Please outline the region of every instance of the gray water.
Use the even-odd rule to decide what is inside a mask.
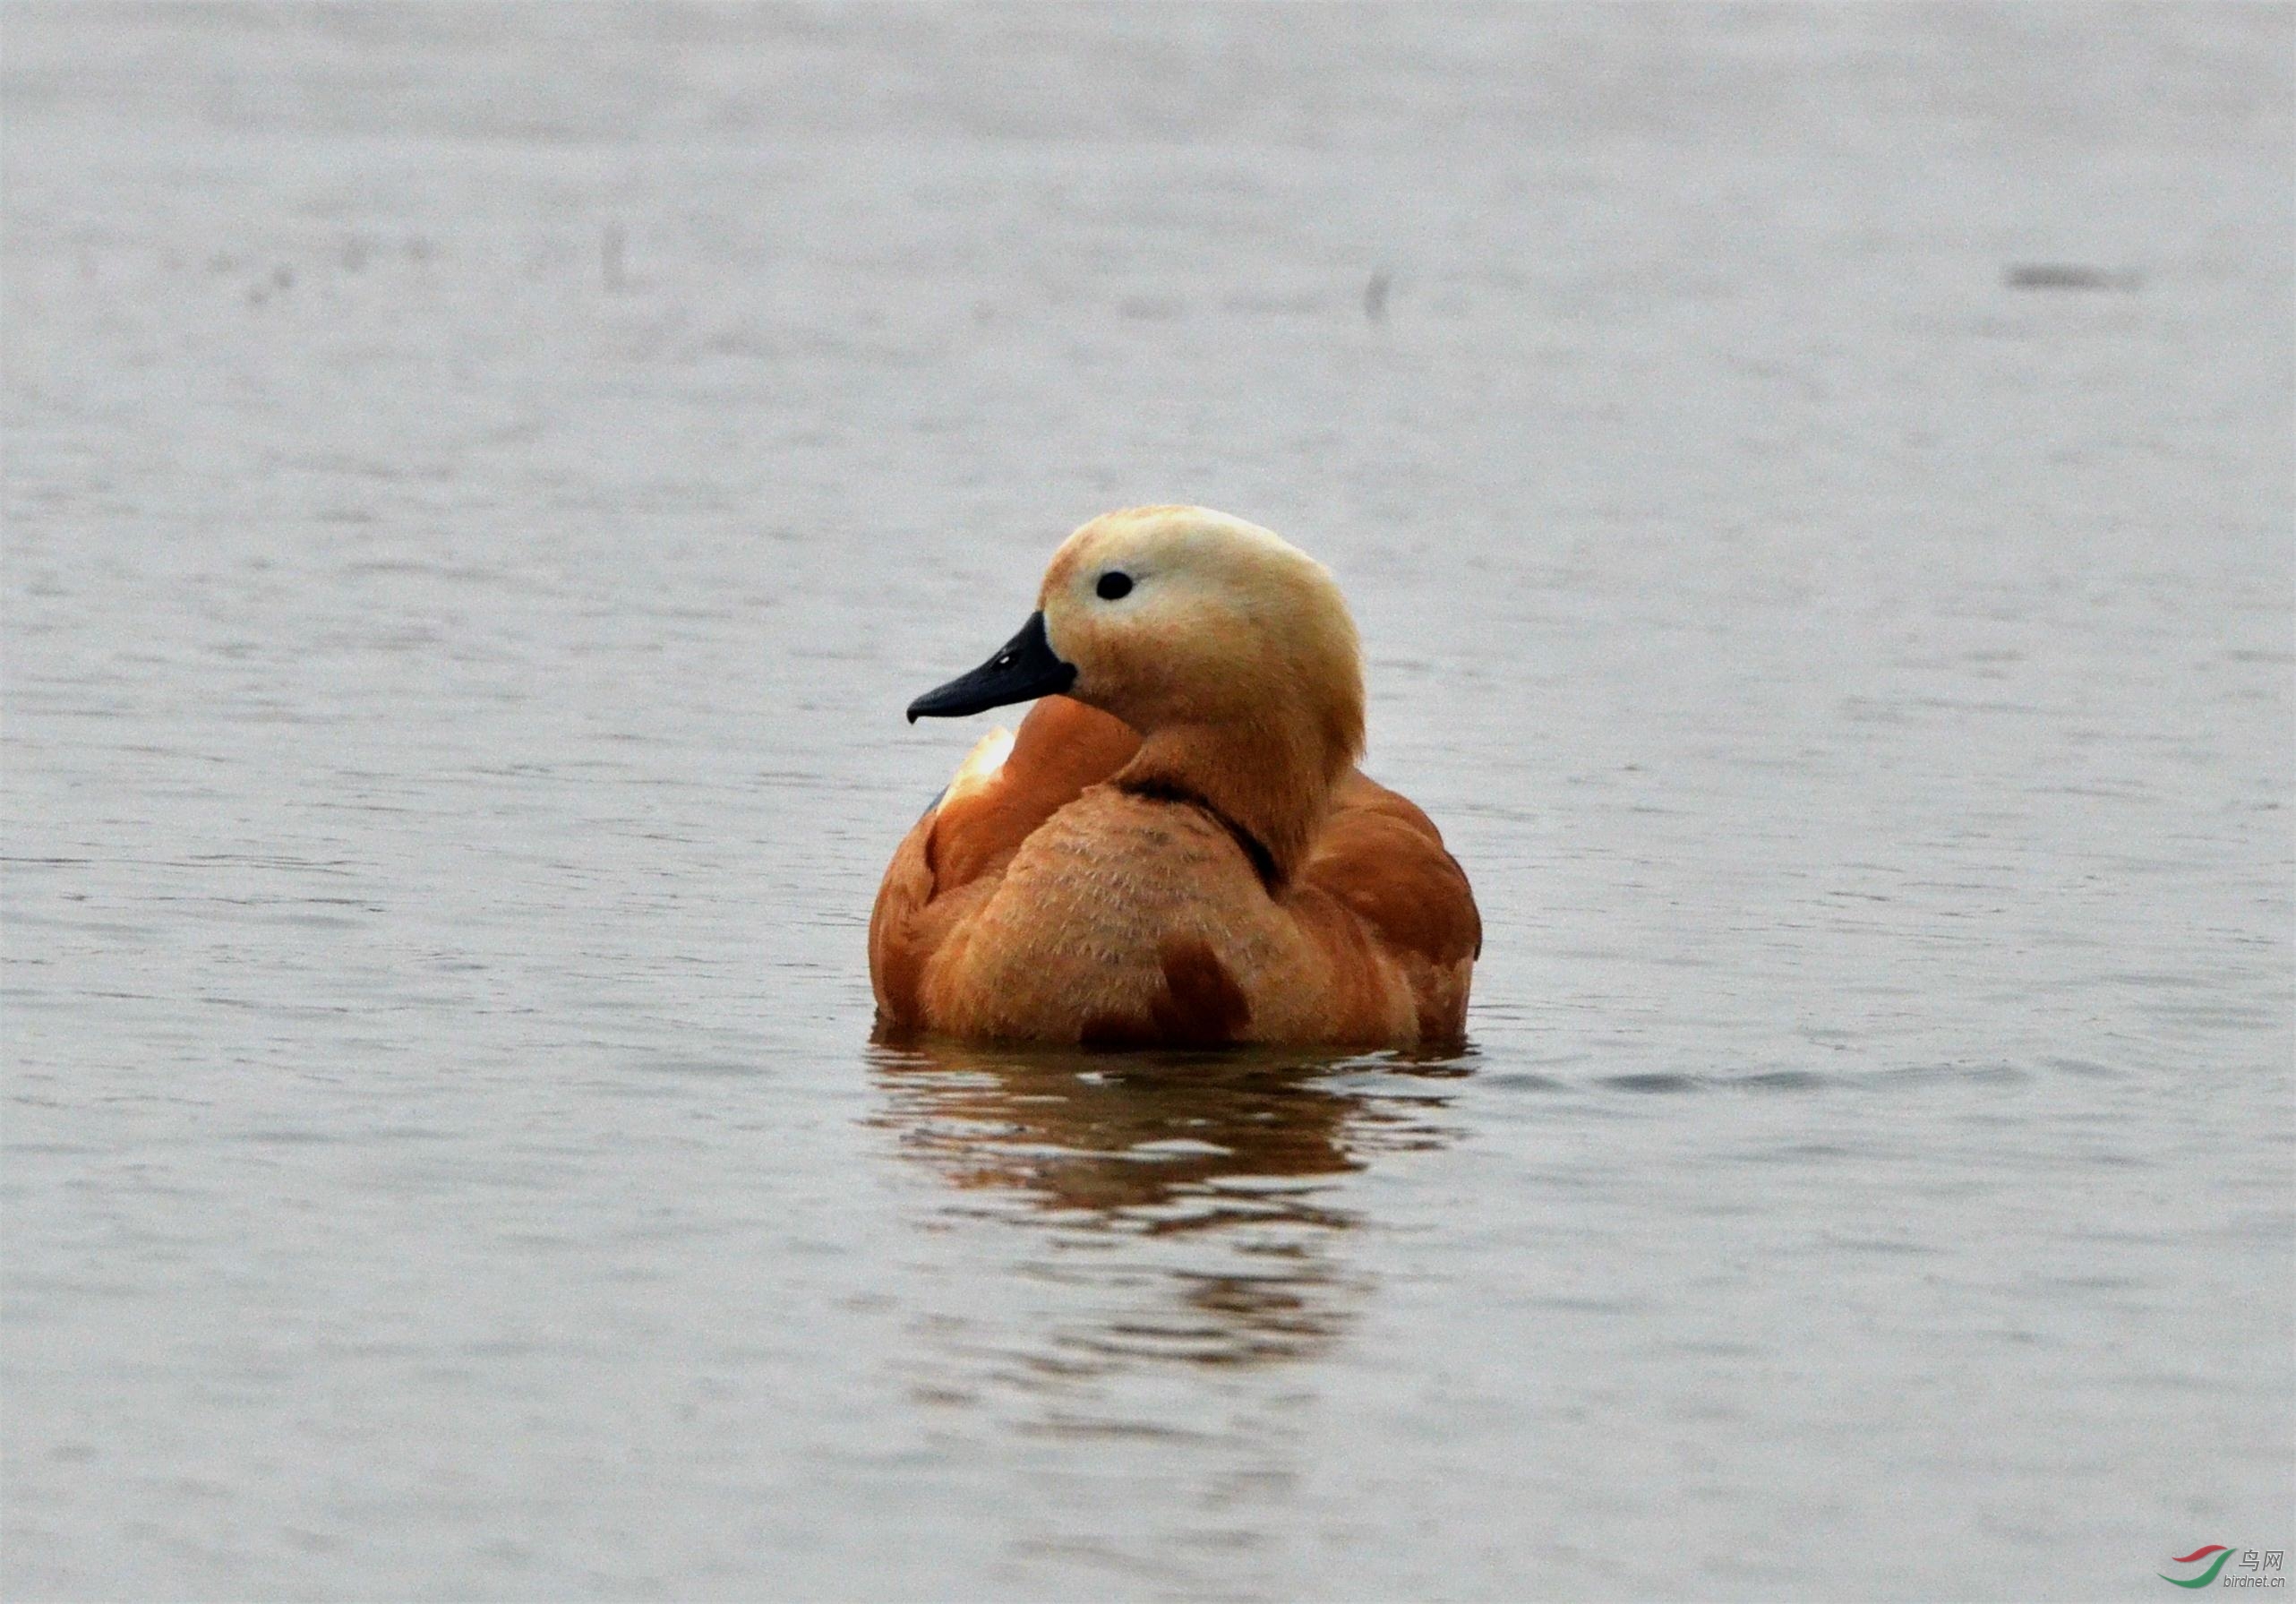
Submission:
[[[11,1599],[2159,1597],[2173,1555],[2296,1538],[2296,1103],[2291,11],[2275,10],[124,9],[9,5],[5,30],[5,1592]],[[904,725],[904,702],[1006,639],[1059,536],[1101,509],[1198,500],[1276,527],[1337,570],[1368,642],[1374,771],[1428,808],[1473,877],[1489,931],[1461,1058],[1101,1058],[874,1049],[862,931],[884,860],[981,725]]]

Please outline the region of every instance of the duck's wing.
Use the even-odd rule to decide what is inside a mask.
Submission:
[[[900,844],[884,877],[872,914],[870,934],[870,967],[880,1013],[895,1027],[919,1024],[916,998],[925,963],[969,900],[955,894],[997,873],[1031,832],[1087,788],[1113,776],[1137,751],[1140,737],[1117,718],[1063,696],[1049,696],[1037,701],[1015,733],[994,732],[973,748],[948,785]]]
[[[1482,925],[1469,881],[1431,819],[1409,800],[1358,772],[1341,784],[1331,814],[1299,874],[1303,884],[1321,889],[1353,911],[1389,950],[1422,960],[1448,975],[1481,954]],[[1466,994],[1462,982],[1457,997],[1462,1011]]]

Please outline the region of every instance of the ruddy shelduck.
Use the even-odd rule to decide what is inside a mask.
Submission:
[[[1271,1043],[1440,1049],[1461,1042],[1481,922],[1468,880],[1426,813],[1355,768],[1364,742],[1364,690],[1358,634],[1336,583],[1324,567],[1265,528],[1200,507],[1158,506],[1109,513],[1079,528],[1053,556],[1029,622],[983,665],[916,699],[907,716],[960,716],[1034,699],[1016,734],[999,730],[979,743],[894,853],[871,914],[869,957],[881,1026],[887,1032],[1097,1046]]]

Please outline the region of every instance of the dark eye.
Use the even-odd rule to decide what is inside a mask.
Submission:
[[[1121,598],[1130,593],[1134,588],[1134,580],[1127,575],[1119,571],[1110,571],[1101,575],[1097,582],[1096,593],[1101,599],[1113,601]]]

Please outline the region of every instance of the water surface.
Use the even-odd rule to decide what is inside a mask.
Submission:
[[[2285,1548],[2296,1406],[2292,950],[2292,19],[2283,9],[220,9],[11,6],[4,16],[6,1592],[13,1598],[2128,1597],[2201,1543]],[[1110,505],[1205,501],[1287,532],[1336,569],[1369,646],[1373,769],[1431,811],[1474,879],[1489,932],[1461,1058],[1076,1057],[872,1047],[862,927],[886,855],[977,732],[902,724],[900,708],[1009,635],[1058,537]]]

